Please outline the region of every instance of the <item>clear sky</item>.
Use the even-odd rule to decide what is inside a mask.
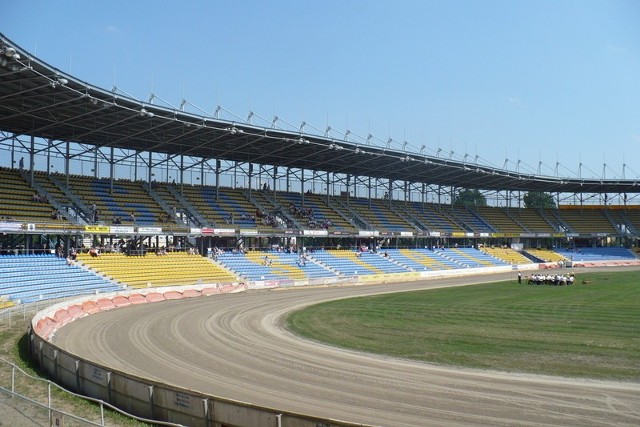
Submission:
[[[253,124],[269,126],[274,115],[280,116],[279,126],[298,128],[304,120],[310,133],[323,134],[329,124],[332,137],[341,138],[349,128],[351,141],[372,134],[379,145],[392,138],[395,148],[408,141],[408,149],[418,152],[424,143],[427,153],[461,157],[466,153],[471,162],[477,153],[483,162],[502,167],[515,170],[519,158],[521,171],[536,172],[541,161],[543,174],[553,175],[558,161],[560,176],[576,176],[582,161],[582,177],[602,177],[605,161],[607,178],[621,177],[626,162],[626,178],[637,178],[640,169],[640,0],[436,1],[357,1],[335,0],[311,1],[34,1],[2,1],[0,33],[52,65],[80,79],[109,90],[114,86],[139,99],[146,100],[153,91],[159,98],[154,103],[178,105],[186,98],[185,111],[213,114],[217,104],[223,107],[219,117],[241,121],[253,110]]]

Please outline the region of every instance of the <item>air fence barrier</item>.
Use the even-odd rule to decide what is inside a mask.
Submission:
[[[209,284],[187,286],[140,289],[80,297],[58,303],[38,312],[32,319],[29,334],[29,345],[32,359],[59,384],[80,395],[89,396],[103,405],[113,405],[121,411],[143,418],[161,420],[179,425],[217,427],[245,427],[262,426],[285,427],[352,427],[365,425],[313,417],[240,402],[142,378],[82,359],[54,345],[49,341],[56,329],[73,320],[100,311],[118,308],[129,304],[148,303],[166,300],[244,291],[251,289],[267,289],[306,286],[325,286],[351,284],[387,283],[434,278],[450,277],[509,272],[514,270],[511,265],[498,267],[476,268],[382,275],[366,276],[321,280],[257,281],[221,287]],[[538,268],[538,264],[533,264],[528,268]]]

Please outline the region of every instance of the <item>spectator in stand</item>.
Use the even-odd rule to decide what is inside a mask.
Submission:
[[[131,212],[130,217],[130,221],[134,223],[134,225],[136,221],[135,212]]]

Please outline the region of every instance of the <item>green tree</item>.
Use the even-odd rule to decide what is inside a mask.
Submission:
[[[459,191],[454,200],[454,204],[458,205],[471,206],[485,206],[487,205],[485,196],[477,189],[464,189]]]
[[[524,195],[523,200],[526,208],[533,208],[537,209],[546,208],[552,209],[557,207],[554,199],[552,195],[548,193],[540,192],[529,192]]]

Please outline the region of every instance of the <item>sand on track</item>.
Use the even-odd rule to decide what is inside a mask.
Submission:
[[[395,284],[295,289],[276,291],[258,291],[132,306],[90,316],[71,323],[56,332],[53,343],[80,357],[135,375],[213,395],[286,411],[374,426],[550,426],[640,426],[640,384],[563,378],[446,367],[344,350],[308,341],[292,335],[280,326],[286,313],[309,304],[346,297],[476,283],[515,278],[512,273]]]

